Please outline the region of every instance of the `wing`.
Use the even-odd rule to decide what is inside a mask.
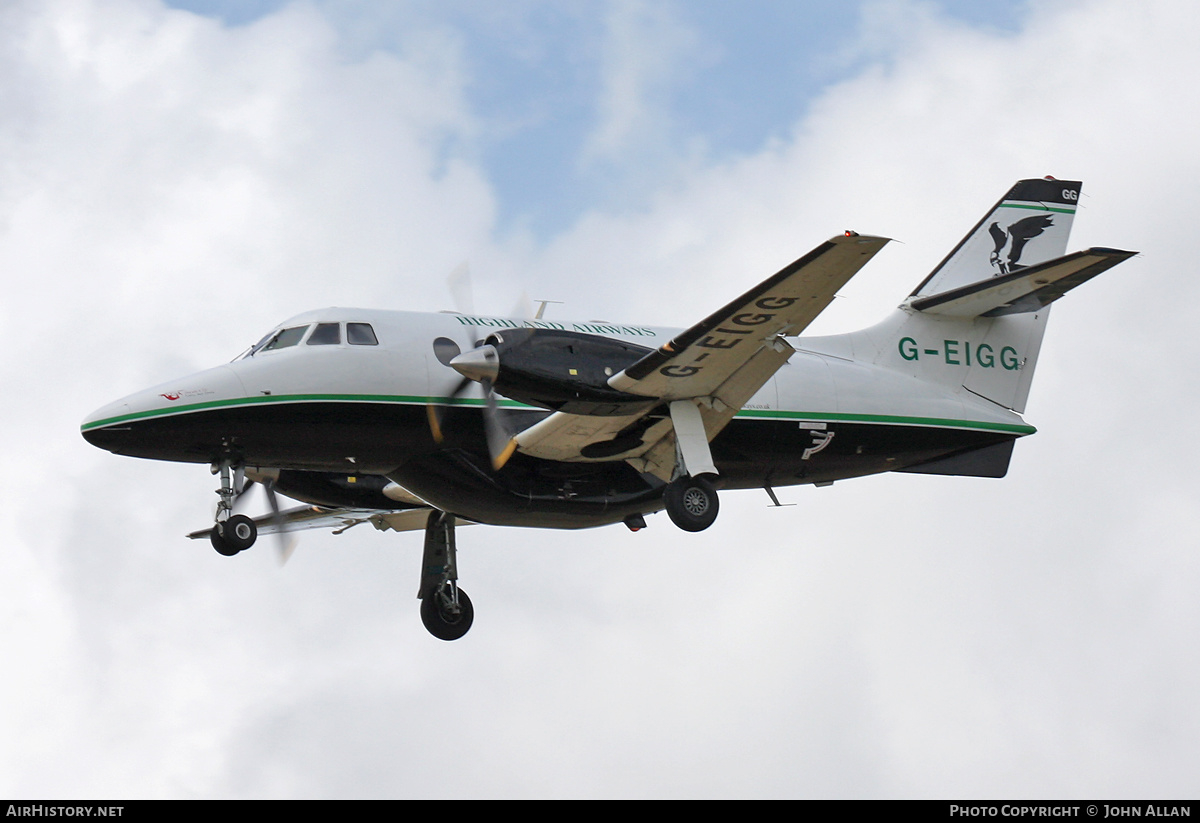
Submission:
[[[889,241],[884,238],[846,235],[834,237],[609,380],[611,388],[667,400],[708,395],[779,336],[798,336],[830,303],[838,290]]]
[[[425,528],[431,508],[423,507],[398,511],[390,510],[347,508],[330,508],[318,506],[302,506],[282,511],[278,515],[268,514],[254,519],[259,535],[323,528],[333,528],[335,535],[362,523],[371,523],[376,529],[399,531],[421,530]],[[188,533],[187,537],[193,539],[209,538],[212,527]],[[470,521],[456,519],[456,525],[469,525]]]
[[[849,234],[831,239],[608,380],[609,386],[622,392],[659,399],[671,407],[668,413],[661,404],[648,414],[607,417],[556,413],[514,437],[520,452],[546,459],[572,461],[630,460],[641,470],[669,476],[675,465],[675,431],[685,424],[680,416],[686,412],[674,401],[691,400],[699,410],[704,432],[693,426],[689,434],[711,440],[795,351],[782,338],[800,333],[827,307],[839,289],[887,243],[887,239]]]

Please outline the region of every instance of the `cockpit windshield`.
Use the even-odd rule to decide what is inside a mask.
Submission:
[[[285,348],[297,345],[300,341],[308,327],[306,326],[301,326],[283,329],[276,333],[263,348],[263,350],[272,350]]]
[[[380,344],[370,323],[350,322],[345,324],[345,334],[343,339],[342,324],[337,322],[329,322],[296,326],[273,330],[235,360],[252,357],[261,352],[277,350],[297,346],[303,341],[308,346],[339,346],[345,343],[352,346],[376,346]]]

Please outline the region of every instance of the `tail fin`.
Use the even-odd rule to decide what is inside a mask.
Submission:
[[[1020,413],[1024,411],[1052,302],[1068,291],[1136,253],[1098,247],[1068,255],[1064,254],[1081,186],[1080,182],[1048,179],[1018,181],[917,288],[894,315],[876,327],[842,337],[805,340],[816,351],[849,351],[860,360],[867,351],[876,350],[873,363],[957,393],[966,392]]]
[[[1018,181],[914,291],[912,297],[933,295],[971,284],[993,276],[1002,276],[1062,256],[1065,252],[1081,188],[1079,181],[1061,181],[1049,178]]]
[[[957,365],[965,371],[952,378],[968,391],[1018,412],[1024,411],[1049,313],[1048,300],[1016,301],[1018,289],[1029,299],[1029,291],[1040,288],[1045,292],[1046,281],[1035,273],[1049,268],[1061,277],[1087,267],[1089,276],[1125,258],[1102,261],[1108,265],[1087,266],[1096,261],[1089,256],[1083,266],[1063,260],[1081,188],[1080,181],[1061,181],[1050,178],[1019,180],[972,229],[909,297],[908,306],[916,310],[907,325],[913,335],[939,337],[942,364]]]

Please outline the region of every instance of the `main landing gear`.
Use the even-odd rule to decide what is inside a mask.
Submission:
[[[708,528],[716,519],[719,509],[719,503],[717,493],[712,484],[703,477],[694,477],[682,475],[670,483],[663,492],[663,499],[667,513],[674,524],[685,531],[698,532]]]
[[[420,612],[423,624],[434,637],[447,641],[459,639],[467,633],[473,623],[473,606],[466,593],[457,586],[455,535],[455,517],[448,513],[433,509],[428,516],[423,554],[420,586],[418,596],[421,601]]]
[[[249,548],[255,543],[257,536],[257,526],[248,516],[233,513],[234,500],[240,494],[245,483],[242,465],[234,466],[230,460],[221,460],[214,468],[214,474],[219,472],[221,479],[221,487],[217,492],[220,497],[217,508],[214,526],[210,533],[210,541],[217,552],[225,556],[233,556]]]
[[[691,400],[672,401],[669,408],[675,435],[676,455],[676,475],[663,492],[663,502],[669,516],[675,525],[686,531],[697,532],[708,528],[716,519],[719,506],[716,490],[706,477],[715,477],[717,473],[712,457],[702,416],[697,405]]]

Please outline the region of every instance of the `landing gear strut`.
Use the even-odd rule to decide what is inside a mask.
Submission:
[[[702,416],[696,403],[687,399],[670,403],[670,412],[675,434],[676,454],[676,475],[664,490],[663,501],[670,518],[677,527],[690,532],[702,531],[712,525],[718,515],[718,496],[713,486],[705,477],[716,477],[717,471],[714,465]]]
[[[421,581],[418,596],[421,601],[420,611],[423,624],[434,637],[447,641],[459,639],[467,633],[473,623],[473,606],[466,593],[457,586],[457,578],[454,515],[435,510],[430,512],[427,522],[422,562]]]
[[[248,516],[233,513],[234,500],[242,490],[245,481],[242,466],[233,464],[230,459],[222,459],[213,469],[214,474],[219,472],[221,479],[221,486],[217,492],[220,497],[217,508],[214,526],[210,533],[210,541],[217,552],[225,556],[233,556],[249,548],[255,543],[257,536],[257,526]]]

